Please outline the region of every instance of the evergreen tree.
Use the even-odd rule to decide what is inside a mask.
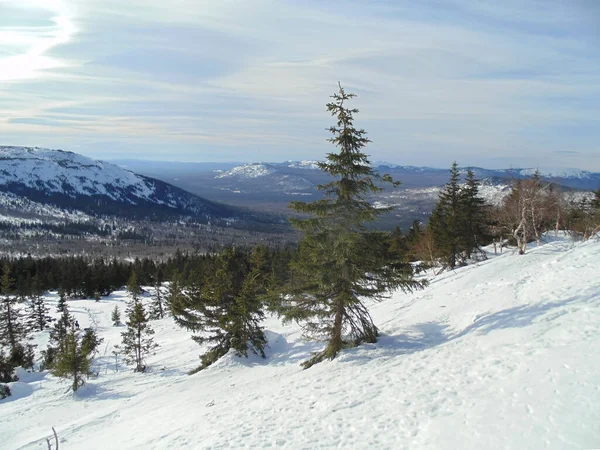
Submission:
[[[59,289],[58,291],[59,299],[57,303],[57,312],[61,314],[61,315],[68,311],[66,292],[64,289],[60,288]]]
[[[39,279],[37,275],[33,278],[32,287],[32,292],[29,307],[28,323],[30,330],[43,331],[50,326],[50,324],[54,319],[48,315],[50,309],[47,305],[43,297],[43,292],[40,285]]]
[[[145,361],[146,356],[159,346],[153,340],[154,330],[150,327],[148,318],[141,302],[137,295],[130,291],[132,294],[132,299],[129,303],[126,311],[127,317],[127,323],[126,321],[127,330],[122,333],[122,350],[125,356],[126,363],[135,365],[134,371],[139,372],[143,372],[146,370]]]
[[[150,318],[154,320],[164,318],[165,313],[164,302],[164,296],[162,290],[163,275],[161,270],[157,270],[155,277],[154,284],[154,291],[152,299],[152,304],[150,312]]]
[[[183,288],[181,280],[179,273],[174,273],[168,286],[166,296],[166,302],[169,309],[172,315],[176,316],[184,303],[183,298]]]
[[[127,285],[127,290],[134,301],[137,301],[142,292],[140,285],[139,285],[135,271],[132,271],[132,272]]]
[[[21,341],[26,338],[27,334],[26,324],[23,312],[21,308],[16,307],[17,303],[17,297],[11,294],[11,289],[13,282],[9,266],[5,264],[2,276],[0,280],[0,288],[2,289],[3,295],[0,301],[0,345],[9,346],[10,352],[14,354],[18,352]]]
[[[56,360],[57,355],[65,351],[66,338],[73,323],[73,319],[68,308],[65,291],[61,289],[59,292],[59,300],[57,306],[57,311],[61,314],[52,328],[50,332],[50,338],[48,346],[46,350],[42,352],[44,357],[44,368],[52,368]]]
[[[61,350],[57,352],[53,363],[50,370],[52,374],[59,377],[72,379],[72,387],[73,391],[77,391],[85,382],[84,378],[90,374],[92,355],[88,348],[83,345],[80,337],[74,327],[70,327],[60,344]]]
[[[460,175],[457,163],[454,162],[451,169],[449,182],[445,185],[444,189],[440,192],[438,201],[431,215],[428,226],[433,236],[436,250],[440,257],[444,266],[450,269],[454,269],[462,260],[464,245],[463,230],[465,219],[462,215],[462,199],[460,185]]]
[[[293,210],[312,216],[306,219],[296,218],[291,220],[292,224],[304,233],[297,256],[291,264],[291,281],[283,292],[285,300],[282,310],[286,319],[302,322],[306,337],[327,340],[326,348],[304,363],[305,369],[327,358],[333,359],[345,346],[353,346],[365,342],[376,342],[378,331],[362,299],[382,299],[390,289],[399,288],[409,290],[423,286],[414,279],[411,266],[389,251],[389,238],[387,234],[367,230],[365,225],[389,210],[374,208],[366,196],[383,190],[377,183],[390,183],[397,185],[389,176],[375,173],[363,149],[370,141],[364,130],[355,128],[353,121],[358,110],[346,108],[345,102],[355,97],[340,86],[338,91],[326,108],[338,122],[328,130],[334,135],[329,141],[340,149],[338,153],[328,153],[326,162],[318,164],[321,169],[337,179],[319,187],[326,197],[313,203],[293,202],[289,205]]]
[[[194,287],[177,295],[172,309],[176,323],[190,331],[203,333],[192,337],[200,344],[208,343],[213,346],[201,357],[201,366],[196,370],[202,370],[233,349],[238,356],[248,356],[248,350],[263,357],[266,340],[259,322],[263,319],[262,305],[259,296],[265,292],[265,281],[264,250],[260,248],[255,249],[250,257],[250,262],[246,261],[246,256],[236,249],[227,248],[216,258],[214,272],[208,276],[201,288]]]
[[[14,367],[9,357],[7,357],[3,349],[0,349],[0,382],[8,383],[9,382],[17,381],[17,377],[14,374]]]
[[[92,328],[86,328],[83,333],[81,340],[81,344],[83,352],[89,355],[94,356],[97,352],[99,347],[105,339],[99,337],[96,331]]]
[[[486,231],[488,222],[487,213],[487,209],[484,199],[479,196],[479,190],[480,182],[476,179],[472,170],[468,170],[466,176],[465,183],[460,192],[460,212],[463,225],[459,233],[461,237],[461,247],[466,254],[467,259],[471,257],[474,251],[478,250],[480,245],[484,244],[487,239],[487,233]]]
[[[111,315],[111,319],[113,324],[113,326],[120,326],[121,324],[121,316],[120,311],[118,305],[115,305]]]

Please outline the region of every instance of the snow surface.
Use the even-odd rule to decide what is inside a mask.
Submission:
[[[304,449],[331,448],[356,449],[584,449],[600,448],[600,243],[599,239],[577,244],[559,238],[519,256],[512,250],[483,262],[434,277],[427,289],[411,294],[396,293],[388,300],[372,305],[371,312],[382,333],[379,342],[344,351],[336,360],[323,362],[304,372],[298,365],[322,345],[302,341],[298,325],[283,325],[275,316],[265,320],[270,346],[267,359],[239,358],[229,353],[208,370],[189,376],[185,372],[196,366],[202,349],[168,318],[153,322],[160,350],[148,360],[151,372],[138,375],[123,367],[116,373],[111,351],[123,329],[110,326],[110,313],[116,303],[124,310],[125,292],[118,292],[96,303],[92,301],[71,301],[69,305],[82,326],[96,325],[105,341],[95,367],[100,374],[76,394],[66,393],[69,384],[45,373],[27,375],[10,387],[16,395],[0,402],[0,449],[45,449],[54,424],[61,440],[61,449],[128,449],[271,448]],[[48,333],[40,333],[35,341],[43,345]],[[56,294],[47,298],[55,306]]]
[[[135,197],[145,200],[149,200],[156,190],[154,185],[144,178],[110,163],[99,161],[71,152],[34,147],[14,147],[0,146],[0,184],[21,183],[31,188],[66,194],[71,196],[80,195],[104,195],[118,201],[122,196],[121,191],[126,191]]]

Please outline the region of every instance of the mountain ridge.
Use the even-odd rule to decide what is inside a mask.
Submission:
[[[61,207],[77,209],[89,214],[134,217],[158,218],[181,216],[192,216],[200,222],[223,220],[231,221],[254,216],[247,211],[206,199],[162,180],[139,174],[105,161],[96,160],[73,152],[37,147],[0,146],[0,191],[22,196],[30,200],[48,203]]]

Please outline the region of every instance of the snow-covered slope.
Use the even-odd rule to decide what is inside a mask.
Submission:
[[[166,214],[176,214],[199,215],[205,219],[231,217],[236,215],[235,209],[216,204],[159,180],[139,175],[109,163],[94,160],[71,152],[41,148],[2,146],[0,150],[0,191],[12,193],[37,202],[44,202],[59,206],[79,209],[89,213],[101,214],[158,216]]]
[[[0,147],[0,184],[19,183],[31,188],[37,188],[42,187],[50,192],[62,193],[70,196],[81,195],[104,195],[116,200],[122,198],[123,192],[127,192],[126,200],[133,203],[135,196],[141,200],[149,200],[157,188],[146,178],[112,164],[100,161],[96,161],[84,156],[70,152],[42,148],[14,147]]]
[[[519,256],[511,250],[481,263],[437,276],[426,290],[411,294],[395,293],[390,299],[372,306],[373,317],[382,332],[379,342],[344,351],[340,357],[303,371],[298,364],[321,344],[302,342],[297,325],[283,326],[275,317],[265,320],[270,346],[267,359],[226,356],[209,369],[189,377],[184,373],[198,364],[199,347],[169,319],[153,322],[161,348],[148,362],[152,370],[146,374],[135,374],[122,368],[116,373],[111,350],[123,328],[110,327],[110,312],[115,304],[124,305],[124,291],[100,302],[74,301],[69,304],[82,325],[97,325],[105,341],[101,355],[95,363],[100,375],[76,395],[65,393],[68,384],[46,374],[25,375],[22,382],[13,384],[14,397],[0,401],[0,449],[46,449],[45,439],[55,425],[64,449],[191,449],[210,448],[477,449],[576,449],[600,447],[600,295],[600,240],[577,244],[558,239]],[[41,345],[47,337],[36,337]]]

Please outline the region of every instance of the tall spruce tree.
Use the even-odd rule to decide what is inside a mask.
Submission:
[[[484,199],[480,197],[479,193],[480,181],[476,179],[473,171],[469,169],[465,179],[465,184],[461,187],[460,194],[460,212],[463,224],[460,234],[462,238],[461,246],[465,253],[466,258],[470,258],[485,242],[487,238],[488,212]]]
[[[145,358],[155,350],[159,346],[154,341],[153,337],[154,331],[150,326],[148,317],[139,297],[131,291],[132,293],[132,298],[127,307],[126,313],[127,319],[126,323],[127,329],[122,335],[122,350],[125,356],[126,363],[135,365],[134,372],[142,372],[146,371]]]
[[[434,239],[435,247],[442,261],[443,266],[453,269],[462,262],[462,258],[464,247],[463,229],[464,225],[464,217],[461,210],[462,206],[462,201],[460,185],[460,175],[457,164],[455,161],[451,168],[449,181],[439,195],[438,201],[431,215],[428,226],[432,233]]]
[[[196,371],[206,368],[232,349],[240,356],[248,356],[248,350],[263,357],[266,340],[260,322],[264,316],[260,296],[265,290],[265,281],[267,274],[264,268],[264,255],[260,248],[254,250],[248,263],[246,255],[236,249],[228,248],[218,255],[215,261],[214,272],[208,274],[201,287],[193,286],[185,291],[181,290],[173,296],[172,310],[176,323],[191,331],[201,333],[193,336],[194,340],[201,344],[207,343],[212,345],[201,358],[201,364]]]
[[[373,208],[367,196],[382,190],[378,183],[389,183],[397,185],[389,176],[376,173],[363,149],[369,142],[365,130],[354,127],[354,116],[359,110],[347,108],[346,103],[356,96],[346,92],[341,86],[327,105],[327,110],[338,120],[329,130],[333,136],[327,140],[338,148],[338,153],[327,153],[327,161],[319,164],[320,169],[335,177],[334,181],[317,187],[324,193],[324,198],[311,203],[293,202],[289,206],[296,211],[311,216],[307,218],[293,218],[291,224],[304,233],[297,255],[291,265],[291,282],[283,291],[284,300],[282,310],[285,319],[302,323],[306,338],[324,339],[327,343],[325,348],[302,365],[306,368],[327,358],[333,359],[344,347],[375,341],[379,333],[362,299],[382,299],[392,289],[410,290],[422,287],[422,283],[414,279],[412,268],[400,255],[391,253],[388,234],[370,231],[364,226],[389,210]]]

